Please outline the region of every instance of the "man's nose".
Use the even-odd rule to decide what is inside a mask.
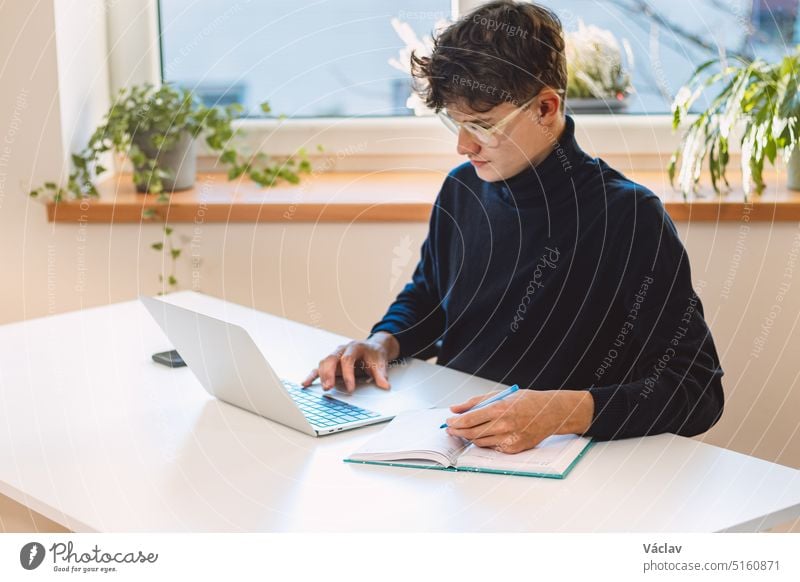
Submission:
[[[457,153],[460,155],[477,155],[481,150],[481,146],[471,134],[463,128],[459,130],[457,144]]]

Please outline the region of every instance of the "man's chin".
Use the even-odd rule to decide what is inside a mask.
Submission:
[[[475,167],[475,171],[478,177],[483,180],[489,182],[495,182],[504,180],[505,178],[492,164],[488,163],[480,166]]]

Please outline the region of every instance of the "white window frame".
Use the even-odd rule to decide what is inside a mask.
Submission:
[[[417,167],[418,162],[427,167],[448,168],[458,162],[453,136],[433,117],[385,117],[365,119],[341,118],[275,119],[245,119],[237,122],[253,145],[272,155],[287,155],[302,147],[313,153],[318,143],[323,144],[327,153],[345,161],[336,169],[378,169],[390,159],[394,167]],[[679,136],[672,131],[670,115],[602,114],[580,114],[575,116],[579,142],[583,148],[594,155],[614,160],[628,158],[630,167],[646,170],[664,169],[671,152],[677,147]],[[157,85],[161,83],[161,63],[157,0],[107,0],[109,75],[113,95],[120,88],[131,84],[147,82]],[[487,0],[451,0],[454,16],[468,12]],[[200,150],[201,158],[208,153]]]

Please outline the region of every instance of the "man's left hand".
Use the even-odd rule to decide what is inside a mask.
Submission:
[[[525,389],[517,392],[511,396],[475,411],[460,414],[497,393],[493,392],[471,398],[465,402],[451,406],[451,411],[460,415],[447,418],[448,434],[465,438],[477,446],[492,448],[504,453],[516,453],[535,447],[544,439],[555,434],[582,434],[588,430],[594,415],[594,400],[589,391],[562,390],[538,391]]]

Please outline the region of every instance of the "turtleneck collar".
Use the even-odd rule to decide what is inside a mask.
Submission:
[[[489,183],[490,187],[506,202],[515,206],[533,204],[540,202],[552,201],[557,197],[565,195],[573,196],[572,179],[579,168],[590,157],[580,148],[575,139],[575,123],[570,115],[565,115],[565,128],[557,141],[552,135],[553,149],[547,157],[535,166],[530,165],[514,176],[505,180]]]

